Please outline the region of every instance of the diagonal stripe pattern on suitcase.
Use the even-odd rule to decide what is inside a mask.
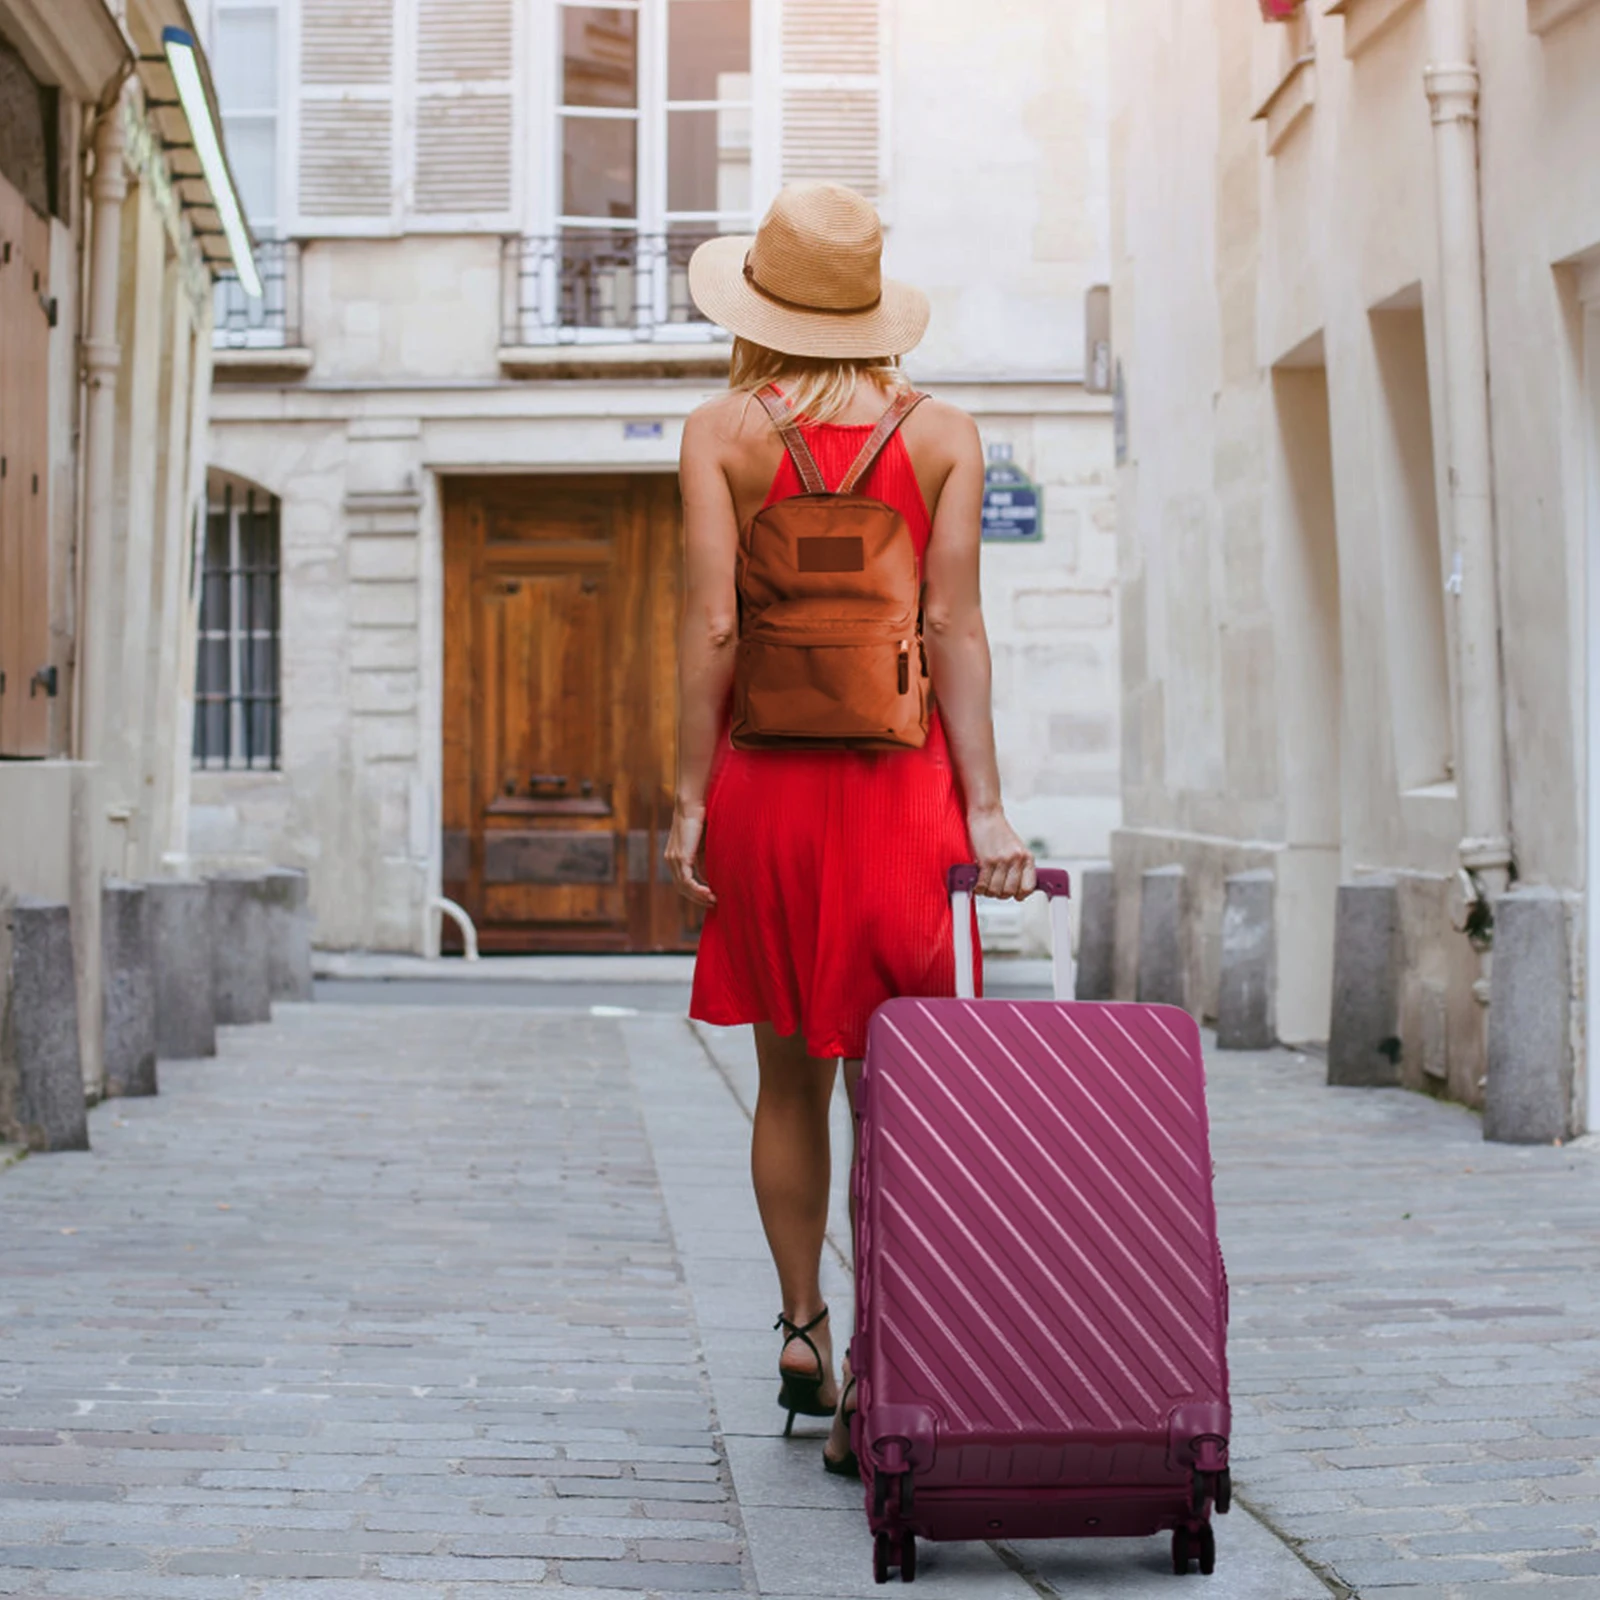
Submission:
[[[1215,1248],[1203,1075],[1193,1022],[1181,1013],[1146,1006],[905,1000],[884,1006],[874,1023],[869,1158],[873,1378],[884,1398],[932,1407],[952,1437],[1162,1442],[1177,1405],[1226,1393],[1221,1267]]]

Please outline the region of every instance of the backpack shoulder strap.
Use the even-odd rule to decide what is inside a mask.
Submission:
[[[790,457],[795,465],[805,492],[809,494],[825,494],[829,492],[823,475],[782,393],[775,385],[769,384],[758,390],[758,396],[768,413]]]
[[[842,481],[837,492],[842,495],[851,495],[868,473],[882,451],[907,417],[927,396],[923,391],[907,390],[898,394],[878,422]]]

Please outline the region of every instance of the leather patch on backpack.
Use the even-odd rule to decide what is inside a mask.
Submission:
[[[796,541],[798,570],[802,572],[821,573],[860,572],[865,570],[864,540],[860,537],[801,537]]]

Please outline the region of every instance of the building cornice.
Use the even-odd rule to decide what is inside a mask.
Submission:
[[[79,102],[102,105],[133,63],[133,47],[105,0],[0,0],[0,29],[39,80],[60,87]]]

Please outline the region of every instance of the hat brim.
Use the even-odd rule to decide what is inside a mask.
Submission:
[[[868,311],[846,312],[792,308],[766,297],[746,280],[743,268],[754,238],[728,235],[712,239],[697,247],[688,264],[688,282],[693,302],[707,318],[737,336],[784,354],[831,359],[865,359],[906,354],[920,342],[930,318],[929,300],[918,288],[885,278],[879,303]]]

